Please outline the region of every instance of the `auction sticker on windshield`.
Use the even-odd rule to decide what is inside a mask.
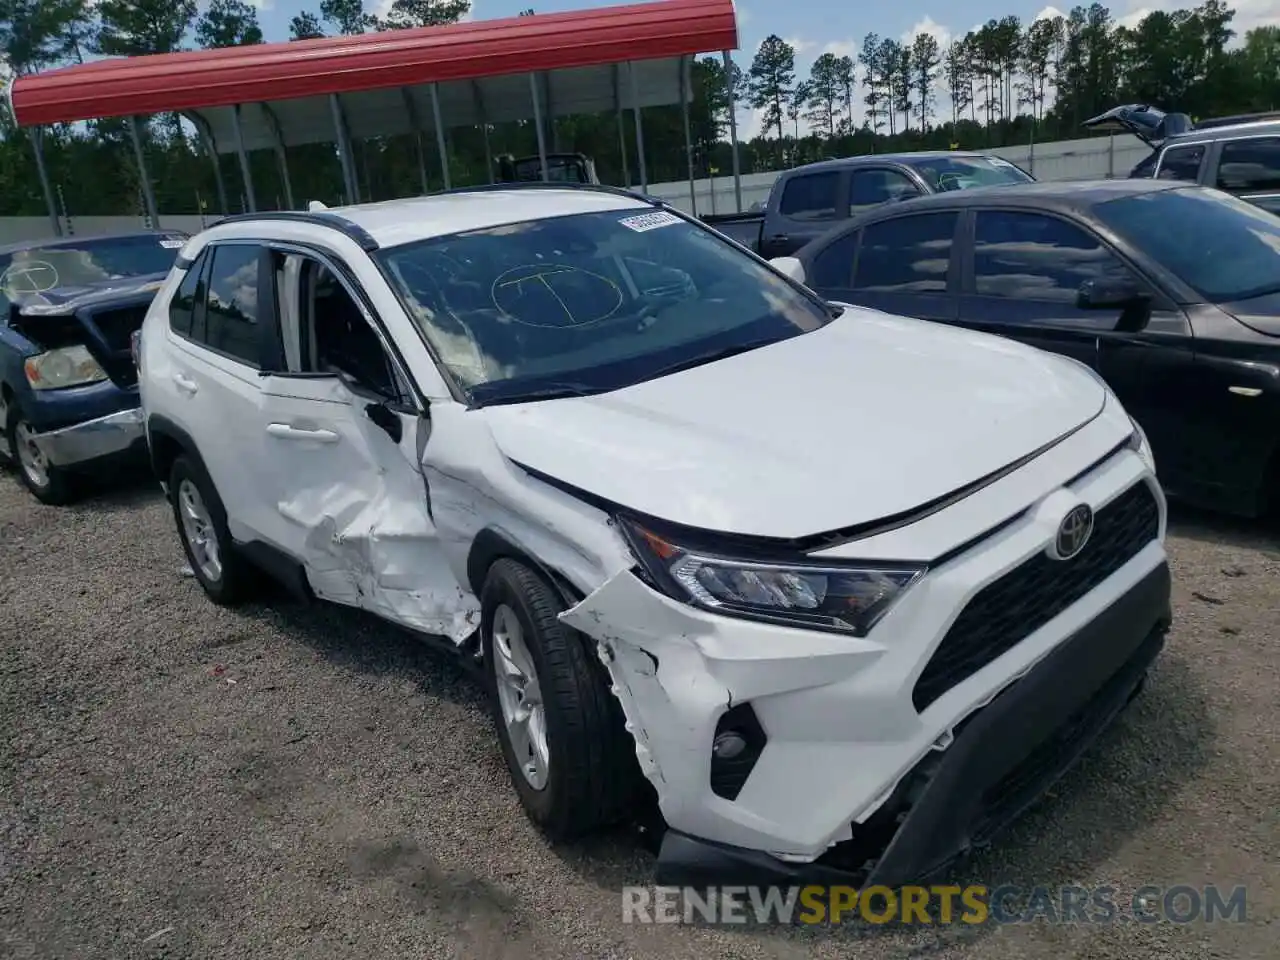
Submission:
[[[680,217],[667,212],[658,212],[643,215],[624,218],[619,221],[621,225],[636,232],[644,232],[682,222]]]

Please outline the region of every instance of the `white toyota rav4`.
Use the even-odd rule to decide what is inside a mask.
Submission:
[[[303,213],[266,213],[229,219],[191,239],[155,300],[136,346],[150,450],[195,576],[214,602],[234,603],[264,570],[300,594],[365,609],[456,650],[484,672],[503,753],[527,814],[553,838],[565,838],[627,815],[638,795],[655,796],[665,824],[657,882],[793,882],[809,877],[895,884],[934,876],[1033,802],[1136,693],[1171,621],[1164,503],[1145,438],[1101,381],[1080,364],[1006,340],[826,302],[743,249],[660,203],[612,189],[526,185]]]

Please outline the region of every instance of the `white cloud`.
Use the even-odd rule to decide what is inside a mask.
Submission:
[[[1066,15],[1063,11],[1054,6],[1050,5],[1045,7],[1032,18],[1032,22],[1043,20],[1052,20],[1060,17],[1065,19]]]
[[[931,34],[936,40],[940,48],[944,49],[950,44],[952,35],[949,29],[939,24],[927,15],[916,23],[907,31],[901,35],[901,42],[908,45],[913,42],[915,37],[920,34]]]

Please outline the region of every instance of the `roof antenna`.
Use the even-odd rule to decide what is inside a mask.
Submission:
[[[308,202],[307,212],[319,212],[327,210],[328,208],[324,203],[318,200],[312,200]]]

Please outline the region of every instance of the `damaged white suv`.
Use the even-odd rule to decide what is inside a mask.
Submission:
[[[484,669],[503,752],[528,815],[556,839],[626,816],[639,795],[655,796],[665,824],[658,882],[792,882],[808,876],[895,883],[932,876],[1032,803],[1130,699],[1162,645],[1171,614],[1164,503],[1145,438],[1101,381],[1082,365],[1002,339],[826,302],[718,234],[659,204],[618,190],[524,185],[306,213],[267,213],[229,219],[189,240],[146,319],[140,342],[141,391],[152,461],[170,496],[181,540],[199,582],[215,602],[232,603],[265,570],[300,594],[361,608],[450,646]]]

